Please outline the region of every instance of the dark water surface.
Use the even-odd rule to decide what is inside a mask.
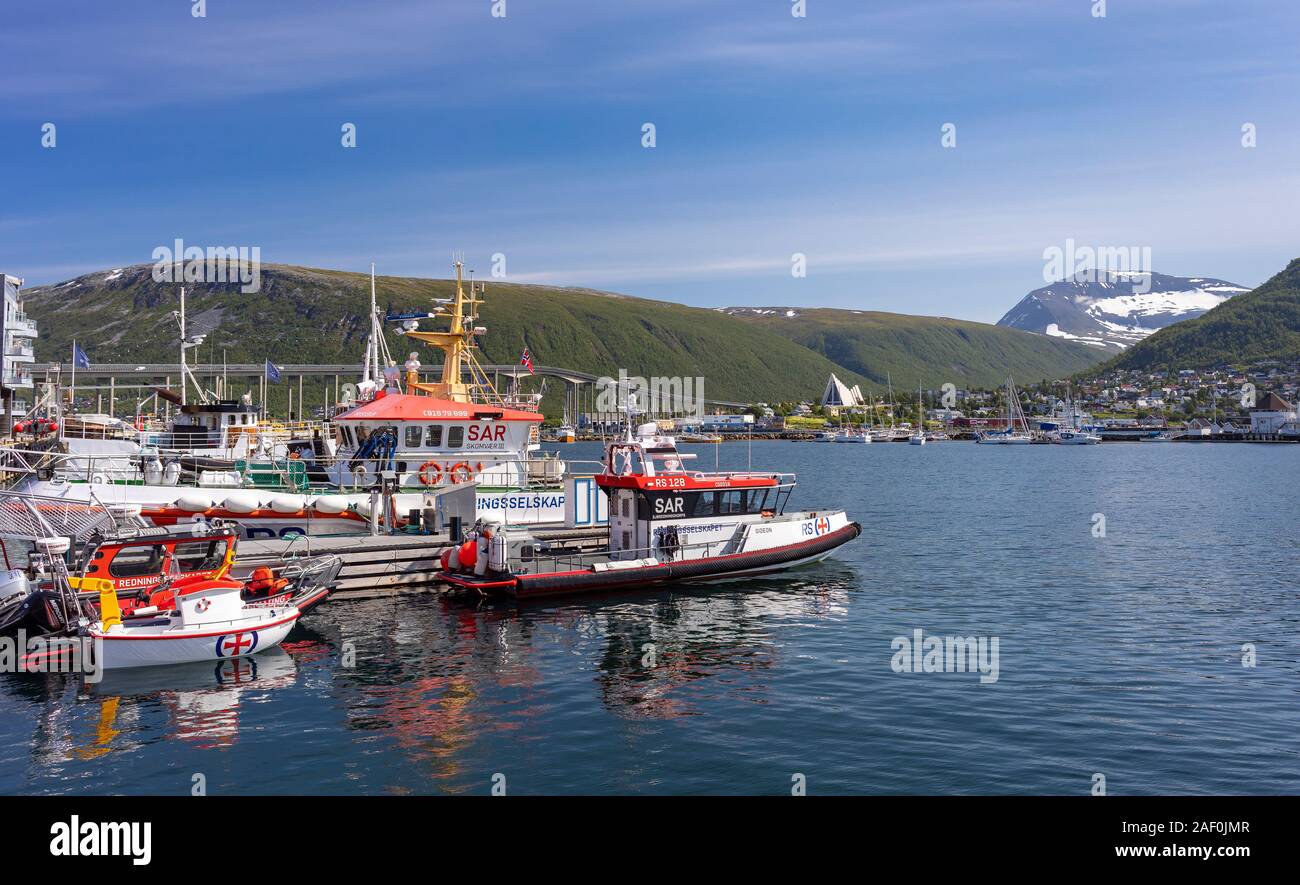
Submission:
[[[806,777],[808,793],[1087,793],[1100,772],[1110,793],[1300,793],[1300,601],[1295,534],[1300,507],[1294,488],[1300,445],[1111,444],[1094,447],[982,447],[959,443],[854,446],[764,442],[751,446],[754,466],[799,472],[796,507],[844,507],[865,533],[826,563],[775,579],[529,607],[469,605],[434,596],[326,605],[305,619],[282,648],[246,663],[115,673],[94,687],[70,677],[0,675],[0,792],[188,794],[195,773],[204,775],[208,793],[487,793],[498,773],[511,793],[787,793],[796,772]],[[895,673],[891,642],[916,631],[998,639],[998,681],[982,685],[978,673]],[[744,466],[750,446],[720,446],[723,466]],[[564,446],[568,457],[595,457],[596,446]],[[1258,666],[1241,666],[1246,643],[1255,644]],[[699,466],[712,467],[714,447],[703,446]],[[1094,537],[1095,514],[1105,515],[1105,537]],[[343,666],[348,642],[356,650],[354,667]]]

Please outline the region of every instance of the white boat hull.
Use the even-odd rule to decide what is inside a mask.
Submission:
[[[220,629],[205,625],[189,629],[172,629],[149,635],[136,628],[104,633],[92,628],[91,635],[99,648],[99,665],[105,669],[117,669],[222,660],[234,657],[243,657],[277,647],[289,633],[299,617],[297,609],[291,607],[278,616]]]

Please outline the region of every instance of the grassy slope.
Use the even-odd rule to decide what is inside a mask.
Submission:
[[[706,397],[727,400],[793,399],[819,395],[828,375],[844,369],[773,332],[743,324],[715,311],[574,289],[490,283],[479,323],[489,328],[481,343],[483,362],[515,364],[527,340],[536,363],[616,376],[620,367],[632,375],[704,376]],[[209,333],[198,359],[221,361],[224,348],[230,362],[361,362],[367,330],[368,278],[362,274],[273,265],[263,267],[261,292],[243,295],[234,284],[194,284],[186,301],[192,327]],[[178,285],[153,282],[146,267],[135,267],[107,283],[103,272],[79,278],[79,284],[36,288],[26,291],[27,310],[39,322],[38,360],[67,358],[73,336],[80,340],[94,362],[166,361],[175,359],[176,326],[170,315],[178,306]],[[454,291],[453,281],[377,277],[378,303],[394,311],[430,309],[432,297],[446,297]],[[389,347],[399,361],[413,349],[410,341],[390,332]],[[418,350],[424,363],[439,362],[422,346]]]
[[[932,389],[949,382],[959,386],[997,387],[1010,374],[1022,381],[1054,380],[1092,365],[1105,357],[1098,349],[1009,328],[946,318],[919,317],[889,313],[830,309],[797,309],[797,317],[784,316],[785,308],[768,308],[772,313],[759,316],[741,314],[745,321],[784,335],[882,386],[888,377],[897,389],[915,388],[918,383]]]
[[[526,340],[537,363],[614,376],[621,367],[636,376],[704,376],[707,398],[744,402],[817,398],[832,371],[847,383],[883,386],[887,371],[900,389],[922,383],[996,386],[1010,372],[1020,379],[1056,378],[1078,371],[1097,358],[1090,349],[1025,332],[956,320],[836,310],[801,310],[798,319],[738,317],[718,311],[578,289],[492,283],[479,322],[489,330],[481,342],[484,363],[515,364]],[[197,360],[239,362],[360,363],[367,331],[368,277],[363,274],[269,264],[263,268],[261,292],[243,295],[236,283],[187,285],[191,331],[208,334]],[[174,360],[179,285],[153,282],[147,265],[125,268],[116,278],[103,271],[63,284],[26,290],[27,310],[41,324],[36,353],[41,361],[65,359],[75,336],[95,362],[162,362]],[[453,281],[377,277],[380,306],[393,311],[429,309],[431,298],[451,295]],[[426,366],[434,361],[427,349],[389,332],[389,347],[399,362],[414,348]],[[550,384],[548,406],[556,405],[561,384]]]
[[[1161,369],[1171,366],[1181,369],[1198,369],[1232,363],[1246,364],[1262,360],[1300,358],[1300,258],[1296,258],[1282,271],[1251,292],[1240,294],[1198,317],[1169,326],[1129,349],[1098,369]]]

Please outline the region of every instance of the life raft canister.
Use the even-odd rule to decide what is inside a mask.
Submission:
[[[419,480],[423,485],[432,486],[439,484],[442,479],[442,467],[436,461],[426,461],[420,467],[418,473]]]

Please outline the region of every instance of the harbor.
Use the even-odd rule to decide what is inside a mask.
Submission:
[[[301,844],[324,809],[353,839],[390,848],[469,828],[508,835],[519,858],[574,840],[576,815],[547,814],[553,804],[645,799],[690,812],[698,796],[764,802],[758,837],[822,828],[848,801],[892,854],[913,861],[946,852],[1039,871],[1048,859],[1199,858],[1226,872],[1242,858],[1284,856],[1285,808],[1300,791],[1296,736],[1298,498],[1286,493],[1300,450],[1300,204],[1294,198],[1300,119],[1289,113],[1300,6],[1284,3],[959,3],[952,0],[663,3],[186,1],[173,4],[24,4],[6,17],[0,169],[0,795],[15,810],[5,835],[49,874],[145,869],[184,876],[214,837],[247,869],[337,872],[341,853],[231,832],[231,820],[290,822]],[[585,844],[623,845],[636,823],[626,814],[582,817]],[[976,813],[920,827],[942,796]],[[773,848],[729,855],[733,875]],[[1155,136],[1117,134],[1117,120],[1137,120]]]
[[[1280,670],[1242,671],[1238,636],[1284,658],[1300,653],[1294,637],[1266,613],[1290,607],[1288,584],[1260,585],[1258,571],[1286,569],[1286,549],[1257,542],[1300,511],[1265,485],[1292,454],[1276,447],[1103,445],[1081,449],[1067,472],[1051,446],[1026,448],[1014,459],[968,445],[936,446],[922,459],[907,445],[872,449],[777,441],[756,450],[798,473],[807,499],[849,510],[875,500],[894,515],[871,523],[869,543],[847,544],[833,560],[782,579],[520,603],[425,592],[396,598],[332,600],[316,608],[279,650],[219,665],[116,673],[73,693],[58,677],[5,678],[0,781],[7,790],[55,794],[92,775],[105,791],[133,794],[185,793],[198,755],[212,794],[241,794],[254,783],[290,793],[488,795],[493,773],[502,771],[519,794],[728,795],[743,781],[775,795],[788,790],[789,771],[810,770],[810,786],[824,793],[923,793],[936,777],[954,794],[1021,793],[1028,782],[1047,792],[1086,795],[1094,770],[1133,793],[1179,791],[1193,765],[1201,790],[1226,792],[1260,774],[1254,759],[1270,759],[1269,783],[1282,792],[1300,784],[1285,738],[1290,677]],[[919,625],[938,633],[1002,637],[999,682],[980,686],[979,674],[897,675],[889,669],[891,642]],[[808,735],[872,752],[843,751],[810,765]],[[1010,751],[995,754],[969,739],[972,732],[995,731]],[[842,458],[879,458],[872,475],[836,470]],[[1140,494],[1114,495],[1115,483],[1128,474],[1149,477]],[[723,468],[746,469],[746,447],[723,445]],[[1027,529],[1035,544],[1007,549],[997,538]],[[536,735],[528,761],[513,758],[521,735]],[[572,765],[578,746],[601,764]],[[1214,521],[1186,523],[1186,514],[1214,511]],[[1093,537],[1098,512],[1106,514],[1106,537]],[[1022,718],[1034,727],[1008,731],[1006,722]],[[1052,550],[1053,568],[1043,570],[1040,550]],[[1226,599],[1251,599],[1250,606],[1226,607]],[[1214,488],[1197,479],[1221,474]],[[657,666],[644,666],[649,643]],[[1217,703],[1201,703],[1208,685]]]

